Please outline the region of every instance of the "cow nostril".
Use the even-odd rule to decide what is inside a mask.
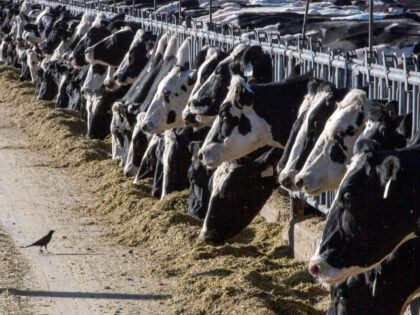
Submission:
[[[303,187],[304,183],[304,182],[303,178],[298,179],[295,183],[296,187],[300,189]]]
[[[284,187],[289,188],[291,187],[292,182],[290,177],[288,176],[286,177],[285,178],[281,180],[281,183]]]
[[[317,277],[319,274],[320,269],[318,265],[316,264],[312,265],[310,265],[309,268],[309,272],[313,277]]]
[[[203,161],[204,157],[202,153],[200,152],[198,155],[198,159],[201,161]]]
[[[118,80],[118,76],[116,73],[113,77],[113,78],[116,82]]]
[[[90,48],[88,48],[85,50],[85,54],[89,54],[90,52]]]

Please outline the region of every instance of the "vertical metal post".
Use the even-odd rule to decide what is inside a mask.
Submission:
[[[209,0],[209,22],[212,23],[212,0]]]
[[[305,39],[306,29],[307,19],[309,8],[309,6],[310,0],[306,0],[306,4],[304,18],[302,29],[302,37],[303,41]]]
[[[157,4],[156,2],[158,1],[156,0],[154,0],[154,11],[156,11],[157,7],[156,8]]]
[[[179,0],[179,9],[178,7],[179,11],[179,21],[181,21],[181,0]]]
[[[369,53],[372,53],[373,51],[373,0],[369,0]]]

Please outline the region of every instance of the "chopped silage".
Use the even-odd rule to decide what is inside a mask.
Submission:
[[[220,247],[210,247],[197,240],[202,222],[186,215],[188,191],[173,193],[160,200],[151,197],[152,180],[148,179],[136,185],[132,184],[132,178],[124,177],[117,161],[111,160],[110,138],[104,141],[84,139],[85,123],[79,119],[79,113],[69,110],[54,110],[54,103],[36,100],[33,84],[18,82],[18,71],[0,65],[0,89],[2,105],[8,107],[14,119],[29,137],[35,147],[51,157],[51,167],[59,167],[79,176],[81,182],[90,186],[97,201],[80,211],[106,221],[112,228],[108,235],[117,244],[140,247],[155,265],[154,272],[160,276],[175,279],[176,284],[171,298],[167,303],[172,313],[201,314],[318,314],[325,312],[328,301],[327,292],[312,281],[306,270],[306,264],[290,258],[286,241],[282,237],[282,230],[287,228],[286,222],[283,226],[267,224],[258,216],[247,229],[232,241]],[[287,205],[287,197],[277,195],[276,205]]]

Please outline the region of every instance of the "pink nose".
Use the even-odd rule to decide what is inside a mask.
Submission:
[[[318,265],[316,264],[314,264],[309,266],[309,272],[313,277],[317,277],[319,274],[320,269]]]
[[[304,182],[303,178],[298,179],[295,183],[296,186],[299,190],[300,189],[303,187],[304,183]]]

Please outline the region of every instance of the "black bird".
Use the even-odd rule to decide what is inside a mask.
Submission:
[[[46,251],[48,252],[47,246],[50,241],[52,237],[52,235],[55,231],[54,230],[50,230],[47,235],[46,235],[37,241],[32,244],[22,247],[25,248],[35,246],[40,246],[40,252],[42,252],[42,247],[45,247]]]

